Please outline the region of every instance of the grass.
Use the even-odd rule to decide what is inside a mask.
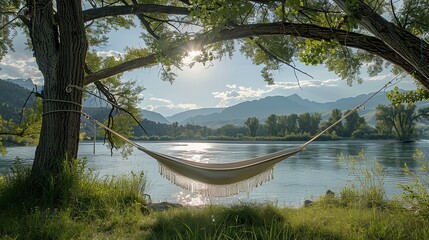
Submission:
[[[145,202],[142,193],[144,189],[145,181],[143,174],[132,174],[126,177],[108,177],[101,179],[93,172],[85,168],[84,161],[72,161],[65,166],[60,178],[54,179],[49,177],[43,180],[38,180],[31,177],[30,167],[24,165],[18,160],[14,166],[11,174],[3,178],[0,182],[0,238],[9,239],[67,239],[78,238],[83,239],[96,238],[101,234],[113,235],[117,234],[122,235],[133,234],[136,226],[136,217],[145,210]]]
[[[93,172],[85,169],[85,165],[78,161],[73,161],[65,167],[63,177],[55,183],[60,187],[54,187],[49,181],[42,183],[32,180],[29,169],[18,161],[10,175],[0,178],[0,239],[305,239],[429,239],[428,219],[427,215],[408,210],[398,203],[383,199],[382,189],[377,188],[373,185],[376,181],[365,181],[361,184],[345,187],[338,196],[330,195],[323,196],[309,207],[297,208],[279,208],[271,204],[243,203],[230,206],[212,205],[201,208],[183,208],[171,209],[164,212],[152,212],[145,207],[145,201],[142,195],[144,191],[144,176],[140,174],[132,174],[126,177],[110,177],[102,179]]]

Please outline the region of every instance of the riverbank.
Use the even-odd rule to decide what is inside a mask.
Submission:
[[[30,177],[29,168],[19,163],[15,165],[13,174],[0,180],[0,239],[429,239],[427,209],[405,208],[401,202],[386,200],[383,189],[378,185],[370,185],[362,188],[346,187],[336,194],[330,192],[301,208],[278,207],[274,204],[266,203],[238,203],[231,205],[208,205],[196,208],[192,207],[171,208],[164,211],[155,211],[148,207],[148,200],[143,194],[145,190],[145,179],[143,174],[134,174],[127,176],[100,179],[95,176],[93,172],[87,171],[81,162],[76,161],[70,166],[66,167],[64,173],[55,186],[34,181]]]
[[[225,198],[215,198],[201,197],[183,190],[172,184],[158,173],[158,162],[141,151],[135,150],[126,158],[122,158],[120,151],[114,151],[112,156],[109,149],[98,141],[96,147],[96,154],[93,154],[93,145],[91,141],[80,144],[79,155],[87,160],[88,165],[102,178],[107,175],[112,176],[118,176],[143,171],[148,182],[146,192],[152,195],[154,202],[160,202],[165,201],[187,205],[216,204],[233,204],[239,201],[275,202],[277,206],[284,207],[292,206],[299,207],[305,199],[313,200],[329,189],[338,193],[343,185],[347,184],[352,178],[348,171],[348,165],[338,160],[338,154],[351,155],[356,155],[363,151],[370,165],[373,160],[379,162],[386,170],[388,174],[385,179],[386,195],[390,198],[394,195],[400,195],[402,191],[397,187],[399,183],[407,183],[413,180],[402,171],[405,163],[411,168],[417,167],[412,158],[417,149],[421,149],[429,157],[429,148],[427,142],[417,142],[409,144],[404,144],[393,141],[355,141],[314,142],[304,151],[278,164],[274,168],[273,179],[250,192]],[[155,151],[195,161],[208,162],[218,162],[237,161],[267,154],[300,144],[302,142],[219,142],[170,141],[166,142],[138,142],[143,146]],[[8,173],[17,156],[25,163],[32,164],[35,147],[15,147],[8,149],[8,154],[0,157],[0,175]]]
[[[0,234],[3,239],[142,239],[282,239],[349,239],[428,239],[427,221],[418,218],[407,212],[393,211],[385,211],[370,209],[326,208],[280,209],[270,206],[257,206],[239,205],[234,207],[212,206],[201,209],[180,209],[170,210],[160,213],[153,213],[143,214],[132,209],[125,209],[122,214],[116,213],[104,218],[82,218],[75,220],[68,213],[58,212],[53,217],[45,216],[40,212],[25,216],[16,221],[16,218],[2,220],[15,220],[13,227]]]

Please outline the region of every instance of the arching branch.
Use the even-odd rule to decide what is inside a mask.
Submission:
[[[338,41],[340,45],[361,49],[381,57],[390,62],[400,67],[412,75],[416,79],[424,85],[429,87],[429,79],[415,70],[414,66],[404,61],[402,57],[378,38],[361,34],[307,24],[299,24],[279,22],[277,23],[244,25],[222,30],[215,34],[211,33],[201,36],[196,39],[180,43],[166,50],[163,54],[171,54],[172,56],[189,50],[191,45],[195,50],[209,44],[227,40],[240,39],[255,36],[281,35],[315,39],[328,41],[333,40]],[[147,56],[131,60],[103,70],[90,74],[85,77],[84,84],[86,85],[105,78],[127,71],[143,67],[147,67],[157,63],[157,54],[152,54]],[[428,55],[429,48],[423,53]]]
[[[126,15],[133,15],[147,13],[175,14],[176,15],[189,15],[190,11],[185,7],[167,6],[160,5],[154,4],[136,4],[138,5],[116,6],[109,6],[90,9],[83,11],[85,22],[105,17],[113,16]]]

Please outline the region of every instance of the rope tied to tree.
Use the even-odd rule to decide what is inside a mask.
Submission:
[[[265,183],[273,178],[273,166],[279,162],[304,150],[306,146],[343,120],[359,109],[377,94],[393,84],[393,82],[399,78],[399,74],[376,92],[370,95],[367,99],[351,110],[338,120],[305,143],[292,148],[288,148],[261,156],[229,163],[201,163],[153,151],[128,138],[120,133],[98,121],[83,111],[69,110],[55,110],[50,112],[76,112],[100,127],[147,154],[159,162],[159,173],[174,184],[190,191],[212,196],[229,196],[244,191],[248,192],[253,188]],[[65,100],[55,100],[59,102],[68,102]]]
[[[72,101],[56,99],[48,99],[42,98],[42,101],[45,102],[51,102],[64,103],[71,104],[77,106],[81,109],[83,107],[82,104],[77,103]],[[81,114],[83,112],[79,110],[71,110],[59,109],[57,110],[53,110],[42,113],[42,117],[43,116],[54,113],[67,112],[73,112]]]
[[[304,149],[308,145],[315,140],[337,125],[341,122],[364,106],[370,100],[383,90],[384,90],[390,86],[395,84],[394,82],[401,78],[404,73],[398,74],[378,90],[371,95],[361,103],[351,110],[346,113],[342,117],[320,132],[306,142],[300,145],[300,148]],[[137,147],[135,143],[116,132],[112,129],[97,121],[93,118],[93,123],[98,125],[112,133],[134,146]],[[106,99],[100,97],[88,91],[81,87],[71,84],[66,87],[66,91],[70,93],[73,87],[81,91],[84,91],[102,100],[111,104],[115,104]],[[81,112],[82,114],[86,115],[88,119],[92,119],[88,114]],[[120,106],[117,107],[122,109]]]

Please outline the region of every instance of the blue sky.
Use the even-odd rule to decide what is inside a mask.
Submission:
[[[161,80],[159,75],[160,69],[157,67],[129,72],[124,75],[124,80],[136,80],[138,84],[146,89],[142,94],[143,101],[139,102],[139,107],[158,112],[166,116],[170,116],[176,113],[191,109],[214,107],[227,107],[245,101],[259,99],[268,96],[297,94],[303,98],[320,102],[335,101],[341,98],[352,97],[357,95],[376,91],[394,77],[390,72],[386,71],[376,77],[368,78],[363,70],[362,77],[366,80],[361,84],[355,84],[351,87],[347,85],[345,81],[321,66],[306,66],[297,62],[297,67],[311,75],[314,79],[302,74],[298,74],[299,86],[292,69],[286,66],[274,74],[275,84],[270,86],[266,84],[260,74],[261,66],[255,66],[237,51],[232,59],[227,58],[220,61],[216,61],[208,66],[197,64],[192,68],[185,67],[180,70],[175,70],[177,77],[173,84]],[[31,78],[40,85],[43,81],[43,77],[38,70],[31,52],[26,50],[22,36],[18,36],[15,41],[15,51],[6,55],[0,64],[0,78]],[[140,32],[136,29],[119,31],[111,34],[109,45],[98,50],[100,55],[110,55],[121,54],[126,46],[136,47],[143,46],[143,42],[138,38]],[[415,89],[414,82],[407,76],[398,83],[399,87],[406,90]]]

